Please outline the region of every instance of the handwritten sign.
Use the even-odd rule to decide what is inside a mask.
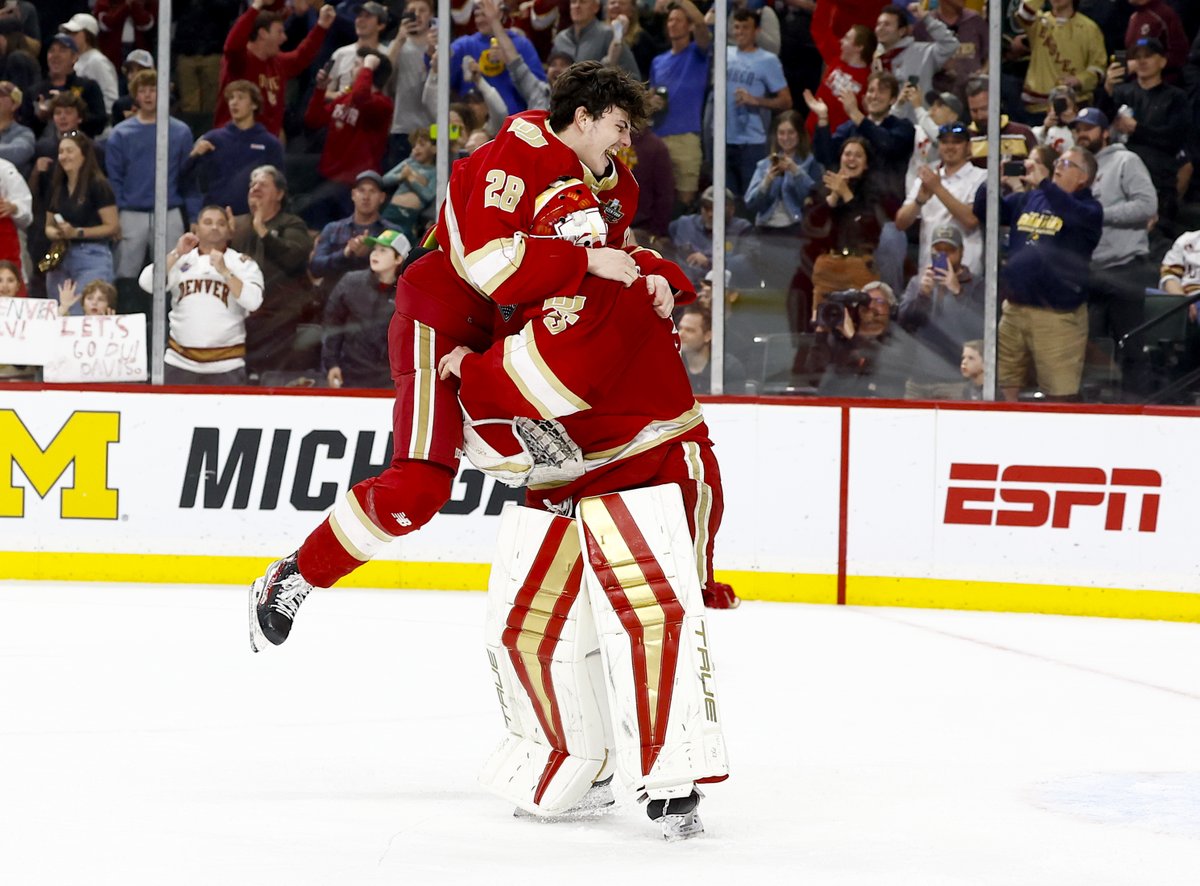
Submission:
[[[0,297],[0,363],[20,365],[39,365],[43,363],[58,333],[58,303],[51,299],[43,299]]]
[[[147,379],[146,314],[127,314],[123,315],[70,317],[59,318],[44,364],[43,379],[47,382],[124,382],[143,381]]]

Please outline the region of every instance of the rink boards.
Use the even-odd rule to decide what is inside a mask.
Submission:
[[[707,403],[706,411],[725,479],[726,515],[717,544],[717,573],[748,599],[1028,611],[1200,621],[1200,454],[1200,414],[1132,409],[1015,410],[978,404],[876,404],[867,402],[744,400]],[[269,560],[293,550],[349,485],[383,467],[390,454],[391,398],[371,395],[158,392],[140,388],[39,389],[15,385],[0,391],[0,578],[247,584]],[[343,581],[349,587],[483,589],[501,509],[521,496],[467,467],[456,478],[453,499],[434,521]]]

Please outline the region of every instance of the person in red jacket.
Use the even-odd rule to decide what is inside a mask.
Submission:
[[[260,88],[264,101],[257,120],[272,134],[279,138],[282,129],[285,107],[285,94],[287,82],[310,65],[319,53],[327,31],[336,18],[335,6],[324,4],[319,11],[317,24],[296,49],[289,52],[280,51],[286,39],[283,14],[272,12],[262,12],[266,0],[253,0],[252,4],[235,22],[226,39],[217,95],[223,95],[227,85],[236,80],[249,80]],[[227,102],[218,102],[212,128],[221,128],[230,120]]]
[[[858,96],[860,108],[871,71],[871,64],[878,42],[873,29],[863,24],[854,24],[847,29],[840,42],[840,53],[834,60],[827,60],[825,72],[815,98],[828,107],[828,123],[831,133],[850,118],[840,96],[848,90]],[[810,138],[815,132],[818,122],[816,113],[809,113],[806,122],[806,128]],[[807,104],[813,97],[810,91],[806,90],[804,96]]]
[[[357,70],[351,87],[331,101],[326,99],[324,71],[319,74],[305,117],[305,125],[310,129],[327,129],[318,171],[322,180],[303,214],[310,225],[320,230],[329,221],[345,217],[353,208],[350,192],[359,174],[368,170],[379,172],[386,147],[394,108],[393,101],[381,91],[391,76],[392,67],[388,59],[376,50],[363,47],[358,50],[356,61]]]

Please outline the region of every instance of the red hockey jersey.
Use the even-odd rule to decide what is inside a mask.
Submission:
[[[617,159],[608,174],[598,181],[571,150],[549,128],[545,111],[530,111],[509,118],[496,139],[455,164],[435,235],[439,249],[414,262],[397,284],[397,312],[432,327],[479,351],[492,342],[492,330],[509,318],[520,324],[510,306],[531,303],[538,306],[548,296],[576,294],[586,275],[587,259],[583,250],[564,240],[530,237],[538,196],[560,178],[575,177],[585,181],[597,196],[609,226],[607,244],[620,248],[637,207],[638,186],[631,172]],[[634,255],[645,274],[664,273],[658,268],[670,264],[649,250],[635,250]],[[682,303],[695,296],[687,284],[677,300]],[[503,318],[496,313],[495,305],[507,306]]]
[[[627,288],[615,282],[588,276],[574,295],[544,299],[539,311],[516,333],[501,340],[485,353],[468,355],[462,360],[460,399],[470,420],[512,417],[557,418],[582,451],[586,474],[577,480],[563,484],[531,485],[531,492],[543,492],[556,502],[571,495],[574,488],[593,487],[602,476],[622,470],[635,457],[671,441],[708,442],[708,433],[678,352],[678,337],[670,320],[658,318],[640,284]],[[505,442],[497,436],[488,439],[499,449]]]

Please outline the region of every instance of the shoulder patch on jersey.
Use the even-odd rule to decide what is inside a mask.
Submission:
[[[508,128],[515,136],[535,148],[548,146],[548,141],[545,135],[537,125],[527,120],[519,118],[513,118]]]

